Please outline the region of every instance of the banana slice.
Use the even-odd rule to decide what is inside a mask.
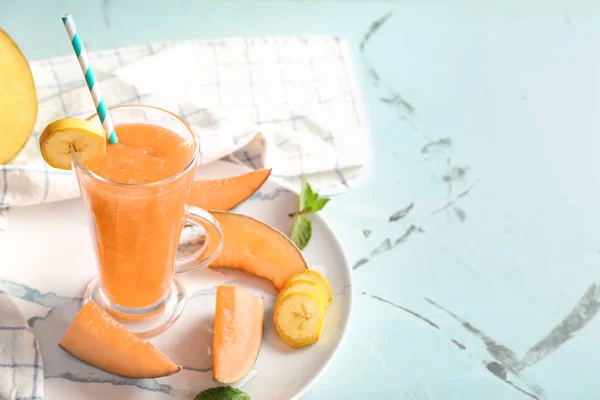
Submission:
[[[326,309],[328,305],[328,299],[327,294],[325,290],[321,284],[313,281],[305,280],[300,280],[296,280],[290,281],[286,284],[284,288],[279,294],[278,298],[282,299],[286,296],[291,293],[297,292],[302,293],[302,292],[314,294],[319,298],[321,306]]]
[[[330,284],[324,276],[318,272],[314,270],[305,270],[294,275],[286,281],[286,286],[291,284],[296,281],[311,281],[316,283],[320,285],[326,293],[326,295],[328,302],[332,302],[333,294]]]
[[[40,136],[39,141],[42,156],[48,164],[55,168],[70,170],[72,165],[72,159],[71,150],[74,150],[78,159],[85,164],[90,161],[97,159],[104,156],[106,152],[106,136],[102,127],[91,122],[84,120],[73,118],[67,118],[55,121],[48,125]]]
[[[289,345],[297,348],[313,344],[318,341],[322,331],[324,323],[324,309],[321,304],[319,297],[311,293],[295,292],[287,295],[277,301],[274,313],[274,321],[276,329],[280,337]]]

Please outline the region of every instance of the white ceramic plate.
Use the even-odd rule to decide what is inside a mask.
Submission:
[[[318,344],[302,349],[291,349],[278,336],[271,320],[276,292],[269,282],[231,270],[204,270],[181,275],[187,290],[188,302],[182,315],[172,328],[150,341],[185,369],[174,376],[158,379],[138,380],[121,378],[86,365],[66,354],[57,345],[78,309],[85,285],[95,274],[93,254],[81,202],[77,200],[27,208],[10,210],[7,214],[9,233],[0,243],[3,264],[0,273],[4,287],[18,298],[17,302],[28,319],[41,345],[44,363],[45,397],[49,399],[144,399],[191,398],[204,389],[216,386],[212,381],[212,333],[216,286],[227,283],[241,286],[265,298],[266,311],[264,340],[254,370],[242,381],[235,385],[250,394],[253,399],[276,400],[299,398],[323,372],[339,347],[348,325],[352,301],[350,268],[338,241],[326,223],[318,216],[313,216],[313,238],[304,252],[309,264],[327,276],[335,293],[334,300],[328,309],[323,334]],[[297,195],[268,180],[256,194],[235,211],[249,215],[289,233],[292,221],[287,215],[296,208]],[[217,162],[199,169],[198,175],[202,178],[236,175],[247,171],[245,167],[225,162]]]

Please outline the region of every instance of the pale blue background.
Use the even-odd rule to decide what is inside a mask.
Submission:
[[[600,363],[600,321],[594,318],[599,305],[600,163],[597,153],[600,146],[600,6],[593,2],[535,2],[523,7],[518,2],[414,5],[403,2],[347,1],[265,1],[257,2],[143,1],[72,1],[56,0],[11,2],[0,0],[0,27],[9,31],[30,60],[72,53],[59,18],[67,10],[75,15],[89,50],[169,40],[284,34],[335,34],[349,39],[372,132],[373,159],[362,187],[334,199],[323,213],[339,235],[353,264],[366,257],[372,260],[354,270],[356,307],[347,341],[328,371],[305,398],[310,399],[536,399],[600,399],[597,368]],[[570,339],[552,344],[553,352],[531,366],[527,352],[566,318],[556,335]],[[390,215],[413,204],[406,217],[389,223]],[[361,53],[361,45],[372,26],[380,26],[367,40]],[[455,315],[449,314],[425,299],[430,299]],[[443,138],[442,144],[424,147]],[[375,23],[391,13],[382,24]]]

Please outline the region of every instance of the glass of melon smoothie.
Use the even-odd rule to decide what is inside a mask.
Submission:
[[[222,234],[218,223],[207,211],[186,205],[199,153],[199,143],[191,127],[179,117],[169,112],[155,107],[136,105],[126,105],[109,109],[120,143],[106,145],[106,154],[102,159],[83,165],[75,156],[73,162],[89,221],[99,274],[87,287],[85,298],[93,300],[139,336],[146,337],[160,333],[171,325],[182,312],[185,300],[185,290],[175,274],[206,266],[217,256],[221,248]],[[193,254],[178,256],[178,247],[182,228],[197,225],[201,245]],[[94,115],[87,119],[99,123],[98,116]]]

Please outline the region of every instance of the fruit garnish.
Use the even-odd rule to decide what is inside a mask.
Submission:
[[[45,161],[53,167],[67,170],[71,169],[73,159],[71,152],[74,151],[78,159],[85,164],[98,159],[104,156],[106,152],[106,136],[102,126],[97,125],[89,121],[75,118],[67,118],[55,121],[45,128],[39,139],[41,153]]]
[[[237,206],[258,190],[267,179],[271,173],[271,169],[258,169],[242,175],[219,179],[194,181],[191,186],[188,204],[199,207],[206,210],[227,211]]]
[[[297,212],[290,215],[294,218],[290,237],[301,250],[305,248],[308,244],[312,235],[312,223],[305,215],[320,211],[326,205],[329,200],[329,198],[320,197],[312,188],[307,181],[306,176],[302,175],[301,190],[299,197]]]
[[[221,252],[210,266],[231,268],[243,270],[247,273],[269,279],[280,290],[291,276],[308,268],[307,264],[301,252],[293,242],[284,234],[262,222],[248,216],[229,212],[210,212],[220,224],[223,234],[223,247]],[[213,250],[214,242],[209,241],[207,251],[209,254]]]
[[[134,378],[154,378],[171,375],[180,371],[181,367],[176,365],[165,355],[148,342],[144,342],[116,321],[105,311],[92,301],[88,301],[81,309],[75,317],[61,341],[59,346],[74,357],[88,364],[117,375]]]
[[[298,292],[310,293],[318,296],[321,303],[324,308],[327,308],[329,302],[326,291],[321,284],[312,281],[306,280],[288,280],[284,289],[280,292],[278,296],[282,298],[291,293]]]
[[[219,286],[217,289],[214,328],[213,351],[213,380],[220,383],[230,384],[244,378],[252,369],[257,359],[263,337],[264,315],[264,299],[253,294],[241,288],[233,286]]]
[[[321,301],[318,296],[310,293],[295,292],[289,294],[282,298],[278,298],[276,304],[274,314],[274,321],[276,329],[280,337],[289,345],[297,348],[313,344],[317,342],[321,334],[324,323],[324,308]]]
[[[316,343],[319,339],[324,324],[325,312],[333,297],[331,288],[326,278],[316,271],[307,269],[293,275],[287,280],[283,289],[279,294],[276,301],[274,316],[275,327],[280,337],[288,344],[293,347],[300,347]]]
[[[202,392],[195,397],[194,400],[251,400],[251,397],[246,393],[238,389],[227,386],[228,387],[218,387],[207,389]]]
[[[328,302],[331,302],[333,298],[333,293],[330,285],[327,279],[321,274],[314,270],[308,269],[298,273],[294,275],[286,282],[286,286],[289,285],[298,280],[301,281],[310,281],[314,282],[322,287],[326,293]]]
[[[291,239],[301,250],[305,248],[308,244],[312,235],[312,224],[311,220],[304,215],[299,214],[294,216],[294,219],[290,236]]]
[[[26,59],[12,39],[4,31],[0,30],[0,164],[7,163],[17,155],[25,145],[32,134],[37,115],[38,107],[37,95],[31,70]]]

